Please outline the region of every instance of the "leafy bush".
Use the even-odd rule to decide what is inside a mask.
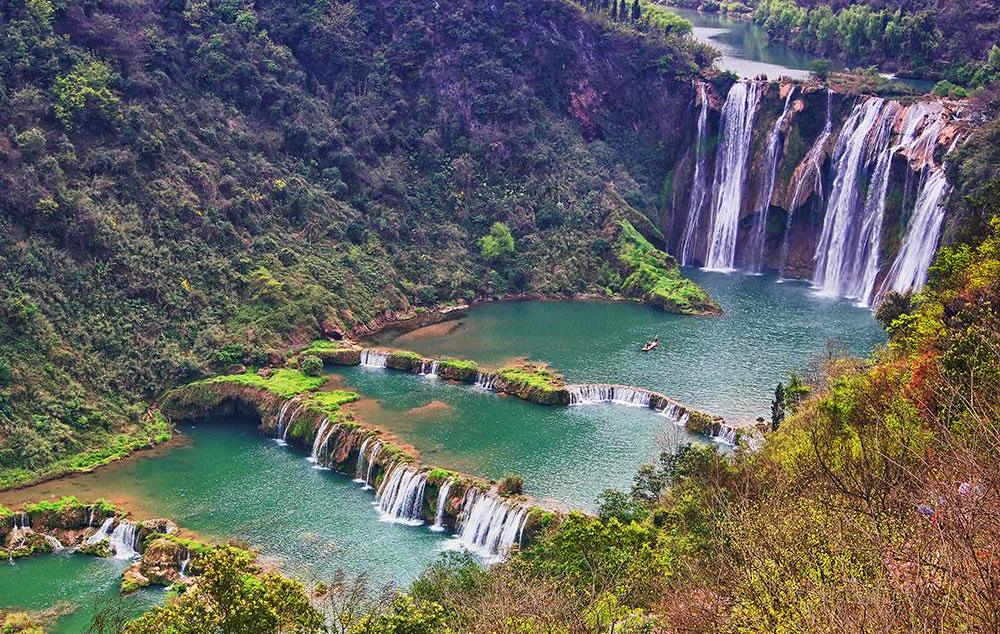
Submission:
[[[319,357],[311,355],[306,355],[300,359],[300,369],[306,376],[313,377],[318,377],[322,375],[324,367],[323,361]]]
[[[495,262],[504,258],[514,253],[515,249],[515,243],[509,227],[505,223],[497,222],[492,225],[489,233],[481,238],[479,242],[482,257],[490,262]]]
[[[524,480],[520,475],[514,474],[505,475],[499,482],[497,486],[499,494],[503,496],[518,495],[523,494]]]

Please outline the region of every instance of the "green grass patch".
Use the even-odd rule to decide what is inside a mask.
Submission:
[[[545,391],[555,391],[563,388],[564,382],[561,375],[543,366],[523,366],[521,367],[509,367],[501,369],[498,374],[502,378],[512,383],[524,384]]]
[[[241,374],[218,376],[203,380],[202,384],[225,383],[231,383],[263,389],[285,398],[291,398],[303,393],[315,391],[326,382],[327,377],[314,377],[308,376],[297,369],[283,368],[275,371],[269,376],[265,378],[251,371]]]
[[[439,361],[439,367],[443,367],[452,368],[457,370],[480,371],[479,365],[475,362],[470,360],[466,360],[449,358],[444,358]]]

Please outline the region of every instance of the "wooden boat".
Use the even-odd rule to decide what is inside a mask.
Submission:
[[[644,352],[648,352],[658,347],[659,343],[659,339],[655,337],[655,339],[646,343],[642,350]]]

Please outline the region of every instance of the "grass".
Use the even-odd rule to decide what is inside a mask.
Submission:
[[[396,359],[405,359],[413,361],[420,360],[422,359],[421,355],[411,351],[405,350],[398,350],[390,353],[390,357]]]
[[[524,365],[526,366],[502,368],[497,375],[509,382],[523,384],[545,391],[553,391],[562,389],[564,384],[562,376],[543,366]]]
[[[470,360],[466,360],[449,358],[444,358],[439,361],[439,366],[451,368],[458,370],[480,371],[479,365],[475,362]]]
[[[312,354],[317,355],[322,355],[322,353],[329,353],[352,348],[353,344],[348,345],[341,341],[319,340],[315,340],[307,347],[301,350],[299,354],[306,355]]]
[[[263,389],[285,398],[291,398],[303,393],[315,391],[326,382],[327,377],[311,377],[295,369],[283,368],[275,371],[268,377],[263,377],[251,371],[241,374],[218,376],[203,380],[201,384],[224,383],[233,383]]]
[[[628,220],[620,219],[620,232],[615,244],[615,253],[620,263],[630,271],[621,286],[621,292],[627,296],[640,298],[655,305],[684,314],[700,314],[717,311],[718,307],[706,291],[690,280],[681,276],[676,260],[668,254],[658,249],[636,230]]]

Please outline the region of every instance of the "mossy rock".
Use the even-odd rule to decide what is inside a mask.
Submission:
[[[415,371],[419,371],[423,361],[422,356],[410,351],[395,351],[390,353],[386,364],[388,368],[409,372]]]
[[[106,538],[99,542],[92,544],[85,543],[78,547],[77,553],[98,557],[102,557],[106,558],[112,555],[111,547],[109,542]]]
[[[478,375],[481,371],[480,367],[474,361],[446,358],[439,360],[438,373],[439,377],[450,380],[466,383],[474,383]]]
[[[505,368],[499,371],[496,386],[496,390],[516,396],[524,400],[545,405],[565,405],[569,403],[570,398],[562,376],[544,366],[526,364],[522,366]]]
[[[143,575],[140,569],[140,562],[136,562],[131,565],[123,572],[120,588],[123,594],[129,594],[151,585],[150,579]]]

